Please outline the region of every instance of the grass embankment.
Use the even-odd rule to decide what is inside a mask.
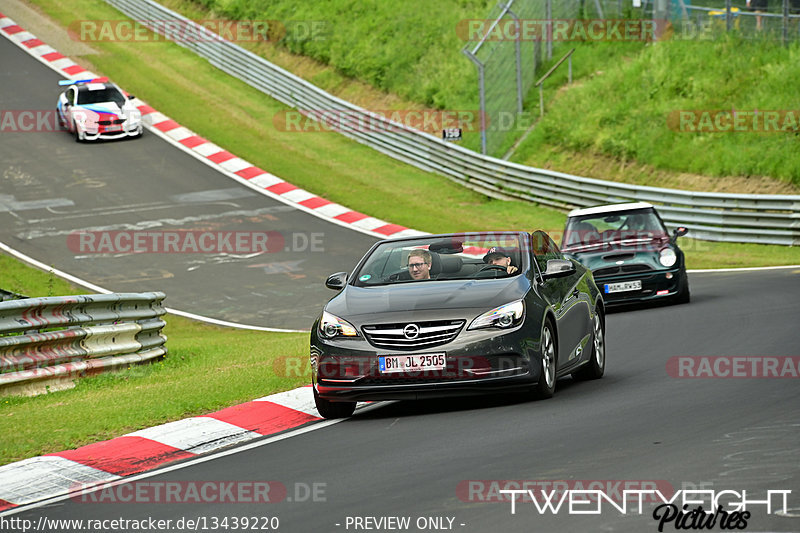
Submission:
[[[800,191],[800,154],[794,148],[798,134],[745,132],[708,134],[674,131],[667,125],[667,117],[679,110],[797,110],[792,88],[800,82],[800,71],[795,68],[800,46],[782,48],[776,40],[746,40],[724,35],[720,41],[671,39],[652,45],[627,42],[558,42],[554,60],[572,46],[576,47],[573,62],[575,84],[566,88],[567,70],[564,65],[545,83],[548,114],[512,158],[515,162],[576,172],[594,177],[657,186],[677,185],[696,190],[786,193]],[[490,3],[447,0],[433,4],[419,0],[399,4],[342,0],[298,4],[290,0],[276,0],[267,6],[242,0],[165,0],[165,4],[194,18],[225,17],[235,20],[323,21],[328,30],[322,39],[283,39],[277,48],[307,57],[333,68],[308,73],[307,79],[337,93],[349,78],[416,105],[442,109],[478,109],[477,75],[474,67],[460,51],[465,42],[456,30],[460,20],[486,18],[492,9]],[[382,110],[380,97],[357,91],[349,96],[370,108]],[[264,46],[258,51],[295,73],[290,55],[283,58]],[[538,92],[534,87],[526,99],[525,108],[533,119],[538,118]],[[523,120],[496,155],[502,155],[532,120]],[[755,186],[740,178],[719,185],[707,177],[762,177]],[[463,145],[473,149],[479,147],[478,135],[467,135]],[[670,179],[670,173],[686,174],[680,180]],[[781,180],[786,186],[769,184],[770,178]],[[617,165],[606,164],[610,157]]]
[[[655,185],[637,165],[644,163],[654,170],[710,176],[772,176],[800,188],[800,153],[797,149],[800,113],[794,91],[787,88],[800,85],[800,71],[795,66],[800,56],[800,44],[784,48],[774,41],[746,41],[730,35],[717,42],[669,41],[650,46],[630,60],[608,65],[589,79],[566,88],[551,104],[547,114],[516,152],[514,160],[536,166],[549,165],[552,154],[564,153],[597,154],[615,160],[623,170],[626,163],[637,169],[626,181]],[[692,131],[688,122],[681,128],[678,112],[682,110],[790,111],[778,124],[790,131],[749,131],[705,132]],[[569,162],[570,157],[559,157],[559,169],[568,172],[586,161]],[[743,128],[753,124],[750,114]],[[704,179],[704,183],[714,188],[712,180]],[[741,192],[772,192],[755,189]]]
[[[455,185],[440,176],[423,173],[334,134],[301,134],[276,131],[271,118],[284,108],[257,91],[225,75],[187,51],[167,43],[100,43],[92,43],[97,53],[78,59],[86,66],[113,79],[166,114],[227,149],[315,193],[358,210],[414,228],[434,232],[517,228],[558,230],[563,226],[564,214],[518,202],[502,202],[488,199]],[[76,389],[34,398],[3,398],[0,402],[0,432],[3,436],[0,463],[77,446],[187,416],[201,414],[306,383],[306,377],[278,377],[273,362],[284,356],[306,358],[306,334],[280,334],[229,330],[196,324],[170,315],[166,331],[170,353],[163,362],[81,381]],[[690,268],[800,264],[800,248],[708,243],[683,239]],[[86,292],[0,255],[1,288],[33,296],[72,294]],[[67,7],[54,0],[37,0],[38,5],[65,27],[75,20],[117,20],[121,15],[100,1],[76,0]]]

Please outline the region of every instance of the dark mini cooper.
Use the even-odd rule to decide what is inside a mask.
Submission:
[[[568,215],[561,248],[566,256],[575,259],[591,270],[607,305],[662,300],[668,300],[677,303],[687,303],[691,300],[683,251],[677,246],[677,238],[686,234],[689,230],[679,226],[671,236],[653,205],[644,202],[609,205],[573,210]]]
[[[325,285],[340,292],[326,306],[312,327],[310,356],[313,375],[313,391],[319,413],[328,419],[352,415],[357,401],[415,399],[510,391],[529,391],[542,399],[553,395],[557,378],[570,374],[577,379],[595,379],[604,375],[605,359],[603,300],[589,270],[563,256],[548,234],[539,231],[532,234],[517,232],[452,234],[384,240],[375,244],[360,261],[351,276],[344,272],[331,275]]]

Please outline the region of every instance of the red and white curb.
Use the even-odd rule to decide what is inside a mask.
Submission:
[[[286,204],[314,215],[331,223],[347,227],[366,234],[382,238],[420,235],[424,233],[372,217],[332,202],[300,188],[234,155],[188,129],[149,106],[142,100],[135,98],[134,103],[141,112],[146,128],[175,146],[225,175]],[[68,79],[79,79],[99,77],[58,52],[21,27],[8,17],[0,12],[0,33],[32,56]]]
[[[275,394],[205,415],[193,417],[134,432],[106,441],[91,444],[75,449],[27,459],[0,467],[0,512],[59,496],[94,485],[112,482],[179,461],[218,451],[224,448],[285,431],[322,420],[316,410],[310,385],[293,390]]]

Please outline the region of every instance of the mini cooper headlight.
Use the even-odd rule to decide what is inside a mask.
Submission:
[[[677,260],[677,256],[675,252],[672,248],[665,248],[660,251],[659,261],[662,265],[666,267],[670,267],[674,265]]]
[[[512,327],[518,325],[524,316],[524,304],[522,300],[518,300],[513,302],[497,307],[477,317],[470,325],[468,329],[474,329],[491,327],[506,328]]]
[[[356,329],[348,322],[336,316],[326,312],[323,313],[318,329],[320,335],[325,338],[330,339],[341,336],[350,337],[354,337],[358,336]]]

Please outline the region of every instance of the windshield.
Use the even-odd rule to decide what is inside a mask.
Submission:
[[[362,266],[354,275],[354,284],[361,287],[399,283],[468,279],[491,279],[518,275],[523,269],[524,254],[520,252],[522,248],[519,234],[509,233],[475,233],[390,241],[378,245],[366,259]]]
[[[125,102],[125,97],[120,91],[112,87],[105,87],[107,88],[93,90],[83,89],[78,91],[78,104],[82,105],[112,102],[116,104],[121,108]]]
[[[562,249],[599,247],[605,244],[633,244],[667,237],[667,230],[652,208],[571,217],[568,219],[562,244]]]

